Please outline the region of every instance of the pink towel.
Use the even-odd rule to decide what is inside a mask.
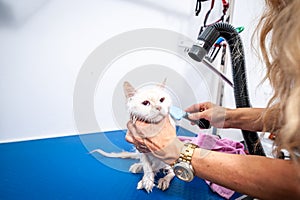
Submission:
[[[245,154],[244,147],[243,143],[233,141],[228,139],[221,139],[217,136],[209,134],[198,133],[197,137],[192,137],[178,136],[178,137],[181,141],[194,143],[195,144],[204,149],[208,149],[209,150],[223,152],[233,154]],[[227,199],[228,199],[234,194],[234,190],[228,189],[224,187],[213,183],[209,181],[206,181],[206,182],[214,192],[218,193],[221,196]]]

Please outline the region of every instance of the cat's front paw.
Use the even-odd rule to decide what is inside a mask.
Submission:
[[[152,180],[149,178],[143,178],[142,180],[138,182],[137,189],[145,189],[148,193],[152,192],[152,190],[154,186],[154,180]]]
[[[161,189],[163,191],[169,188],[170,184],[170,182],[171,180],[167,178],[163,177],[165,178],[160,178],[158,181],[157,188]]]

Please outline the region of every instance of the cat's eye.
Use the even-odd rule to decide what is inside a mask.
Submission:
[[[142,102],[143,105],[148,106],[150,105],[150,102],[147,100],[146,100]]]
[[[160,100],[161,103],[164,102],[165,98],[166,97],[162,97]]]

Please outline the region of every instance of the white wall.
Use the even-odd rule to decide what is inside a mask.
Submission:
[[[185,35],[193,39],[197,36],[202,19],[194,16],[195,1],[169,0],[158,1],[142,0],[91,0],[87,1],[79,0],[28,0],[21,3],[16,0],[0,0],[0,59],[0,90],[1,94],[0,105],[0,142],[78,134],[73,114],[73,93],[77,77],[83,64],[91,53],[101,44],[116,35],[136,29],[145,28],[159,28],[174,31]],[[211,72],[207,72],[205,67],[199,66],[201,73],[208,77],[210,89],[203,91],[203,97],[192,83],[202,80],[200,76],[192,75],[194,69],[190,65],[171,55],[157,54],[157,52],[149,52],[152,56],[149,60],[144,59],[148,52],[137,52],[128,56],[133,58],[126,61],[125,57],[113,63],[112,68],[122,64],[127,66],[122,73],[129,72],[131,65],[139,67],[150,64],[166,66],[178,72],[185,66],[189,70],[182,72],[180,81],[170,78],[169,84],[175,88],[183,83],[185,87],[178,89],[180,104],[184,107],[193,101],[214,100],[216,96],[209,91],[215,91],[214,76]],[[105,105],[105,99],[112,99],[111,95],[107,97],[110,93],[100,93],[104,86],[99,83],[95,92],[95,115],[102,125],[100,130],[111,130],[124,127],[123,119],[116,122],[114,112],[111,107],[105,106],[110,111],[103,111],[100,105]],[[249,12],[249,7],[258,8],[259,0],[247,1],[236,1],[233,25],[244,25],[246,29],[242,36],[247,40],[245,44],[247,50],[249,49],[248,36],[248,28],[252,26],[251,22],[254,9]],[[256,70],[251,66],[248,79],[251,86],[251,98],[253,105],[264,105],[265,99],[265,93],[254,88],[258,84]],[[113,87],[107,82],[104,87],[105,91],[115,90],[120,81],[111,77]],[[185,88],[189,88],[194,94],[193,98],[186,98]],[[221,5],[215,4],[219,8],[215,10],[216,14],[212,13],[212,20],[219,15]],[[204,3],[202,8],[205,12],[210,3]],[[225,103],[229,105],[233,102],[229,98]],[[245,10],[250,14],[244,17]],[[136,80],[132,80],[138,84],[142,84]],[[251,62],[247,59],[248,67]]]

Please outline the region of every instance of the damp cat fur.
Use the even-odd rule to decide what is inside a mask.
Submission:
[[[172,102],[169,94],[165,90],[165,80],[162,84],[153,86],[150,88],[141,88],[137,90],[128,82],[124,82],[124,91],[127,101],[127,108],[131,118],[133,121],[138,120],[143,121],[149,123],[157,123],[161,121],[165,117],[169,117],[171,122],[175,127],[175,123],[168,113],[169,108]],[[137,189],[145,189],[149,194],[155,185],[154,182],[155,175],[162,169],[168,173],[165,176],[159,179],[156,186],[160,189],[164,190],[168,189],[171,181],[174,177],[174,173],[171,167],[149,153],[144,154],[137,151],[133,152],[119,152],[117,153],[113,152],[109,153],[104,151],[100,149],[96,149],[91,152],[92,153],[96,152],[101,154],[106,157],[121,158],[126,158],[139,159],[139,162],[132,165],[129,170],[130,172],[135,173],[144,172],[142,179],[137,183]]]

